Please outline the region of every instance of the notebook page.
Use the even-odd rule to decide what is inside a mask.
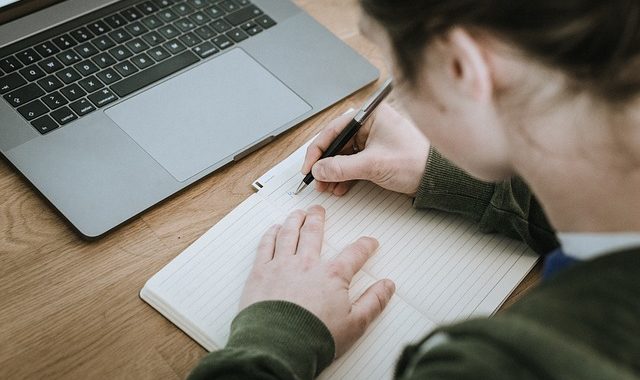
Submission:
[[[491,313],[497,309],[535,264],[538,258],[524,244],[497,234],[484,234],[478,231],[476,224],[457,216],[433,210],[418,210],[412,207],[412,201],[409,197],[384,190],[370,183],[360,181],[344,198],[320,193],[308,189],[297,196],[292,193],[302,179],[296,167],[292,167],[278,178],[266,185],[258,194],[267,198],[281,209],[304,209],[314,204],[323,205],[327,211],[327,229],[325,238],[334,249],[338,250],[362,236],[373,236],[380,241],[380,249],[366,265],[365,270],[375,278],[390,278],[396,283],[398,294],[434,322],[443,323]]]
[[[252,265],[259,240],[268,227],[284,218],[288,211],[276,208],[266,199],[254,194],[229,214],[146,283],[141,296],[206,348],[210,350],[224,346],[228,338],[230,324],[238,309],[238,303],[245,280]],[[403,300],[396,295],[387,308],[352,349],[324,372],[322,378],[353,379],[391,378],[397,357],[405,345],[419,338],[433,328],[434,324]],[[350,294],[354,299],[376,280],[364,272],[360,272],[353,281]],[[322,257],[333,257],[338,253],[326,243]]]

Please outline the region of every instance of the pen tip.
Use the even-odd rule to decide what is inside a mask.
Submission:
[[[298,195],[301,192],[307,187],[307,184],[303,182],[298,186],[297,190],[294,193],[294,195]]]

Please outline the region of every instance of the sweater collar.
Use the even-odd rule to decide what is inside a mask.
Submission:
[[[584,261],[589,260],[625,249],[636,247],[640,247],[640,233],[636,232],[630,232],[628,233],[559,233],[558,237],[564,254],[569,257],[577,260]]]

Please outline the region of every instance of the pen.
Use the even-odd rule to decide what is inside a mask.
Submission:
[[[330,145],[320,158],[320,160],[329,157],[335,156],[345,147],[349,140],[355,136],[358,131],[374,111],[376,108],[392,90],[392,78],[386,80],[374,95],[370,98],[367,101],[346,127]],[[304,177],[294,194],[297,195],[307,187],[314,179],[311,172]]]

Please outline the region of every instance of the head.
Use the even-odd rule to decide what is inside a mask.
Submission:
[[[605,109],[623,109],[637,99],[640,88],[640,70],[636,69],[640,60],[640,3],[634,0],[615,0],[607,2],[595,0],[541,0],[537,1],[505,0],[360,0],[364,13],[362,28],[367,36],[387,52],[406,109],[417,124],[442,153],[461,167],[481,179],[495,181],[517,174],[514,162],[525,141],[537,146],[548,143],[537,139],[557,139],[556,131],[537,133],[533,129],[540,125],[540,116],[558,110],[578,110],[578,104],[588,110]]]

